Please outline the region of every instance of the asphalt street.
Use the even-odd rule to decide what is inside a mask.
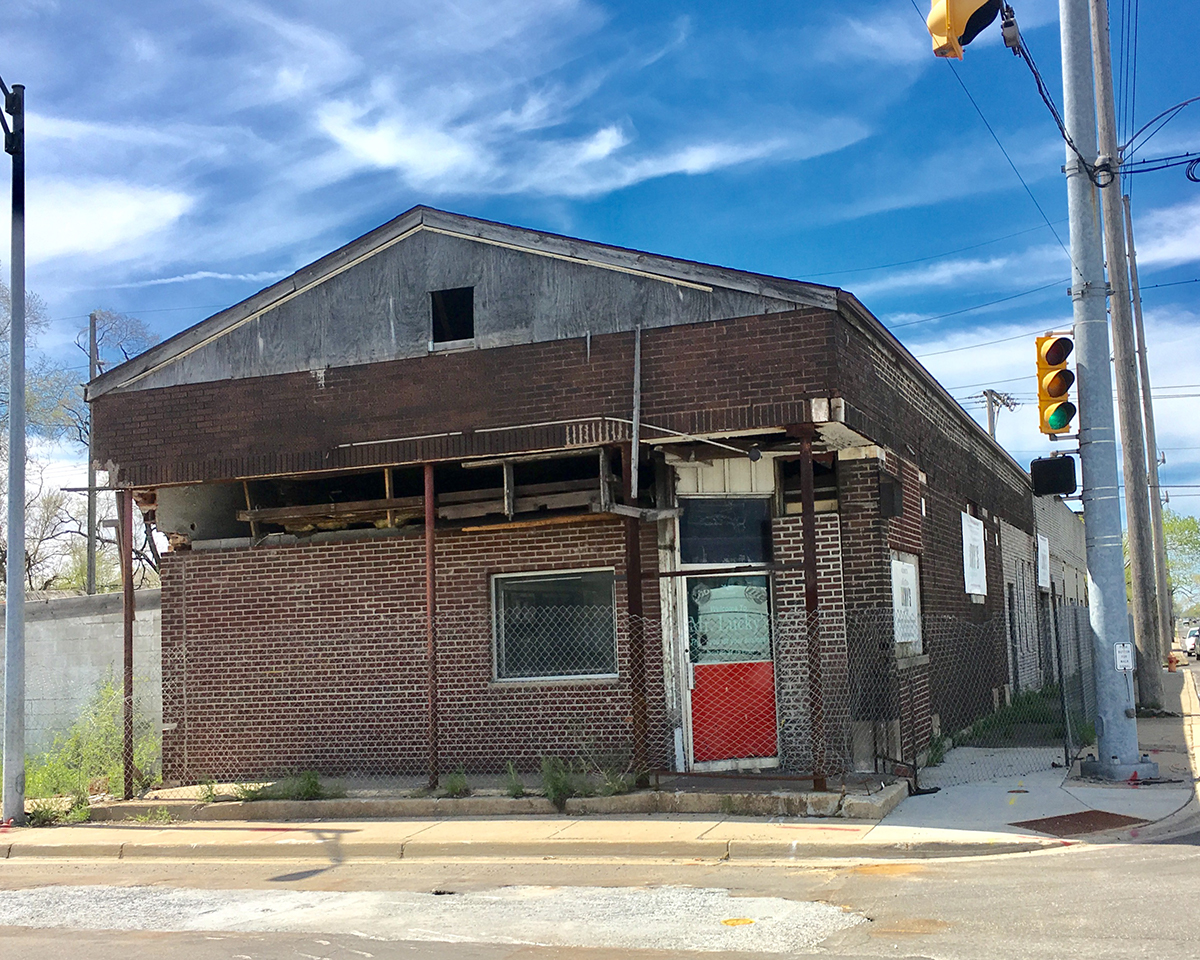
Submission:
[[[1028,854],[921,861],[742,863],[713,861],[617,863],[543,860],[314,863],[310,864],[16,861],[0,863],[0,958],[59,958],[66,954],[98,960],[169,957],[234,960],[390,958],[488,960],[507,958],[637,958],[789,956],[976,958],[1193,958],[1200,955],[1200,932],[1181,906],[1200,880],[1199,822],[1169,843],[1076,847]]]

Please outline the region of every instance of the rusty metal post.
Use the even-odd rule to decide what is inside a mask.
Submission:
[[[432,463],[424,463],[424,476],[426,605],[426,630],[428,674],[428,749],[429,789],[436,789],[439,781],[438,704],[436,633],[435,510],[434,472]]]
[[[649,769],[648,746],[648,714],[646,693],[645,644],[641,540],[639,519],[627,516],[624,520],[627,605],[629,624],[629,650],[633,752],[633,766],[639,779]],[[632,488],[634,450],[631,444],[622,445],[624,499],[627,505],[636,505],[636,491]]]
[[[117,495],[119,522],[118,546],[123,587],[123,749],[123,797],[127,800],[132,799],[134,791],[134,734],[133,711],[134,702],[133,675],[133,629],[135,610],[133,575],[133,542],[132,533],[133,495],[131,490],[121,490]]]
[[[803,565],[807,635],[810,706],[810,734],[813,763],[814,791],[824,791],[827,786],[825,774],[826,761],[820,626],[816,535],[815,524],[815,491],[812,444],[816,431],[810,424],[799,435],[800,447]]]

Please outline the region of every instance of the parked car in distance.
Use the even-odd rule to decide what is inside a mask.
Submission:
[[[1183,640],[1183,645],[1185,653],[1190,656],[1194,656],[1200,658],[1200,649],[1197,648],[1200,643],[1200,627],[1192,627],[1187,632]]]

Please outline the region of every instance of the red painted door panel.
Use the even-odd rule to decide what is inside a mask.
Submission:
[[[695,762],[777,756],[775,696],[773,662],[766,661],[694,664],[691,698],[693,757]]]

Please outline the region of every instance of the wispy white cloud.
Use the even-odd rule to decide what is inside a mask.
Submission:
[[[907,269],[895,270],[872,279],[853,283],[854,292],[861,297],[915,290],[967,286],[977,289],[1017,289],[1028,288],[1064,275],[1069,269],[1069,257],[1058,245],[1038,245],[1016,253],[985,258],[958,258],[942,260]],[[902,322],[893,316],[892,322]]]
[[[183,192],[116,180],[90,181],[30,180],[27,195],[27,255],[31,263],[69,256],[112,257],[127,247],[149,241],[173,225],[192,208],[195,199]]]
[[[865,15],[842,17],[826,27],[817,35],[814,47],[818,59],[823,62],[865,61],[876,64],[912,66],[923,66],[931,60],[931,44],[930,37],[919,16],[908,6],[882,8]]]
[[[1138,264],[1146,266],[1164,267],[1200,261],[1200,199],[1192,199],[1173,206],[1151,210],[1138,218],[1136,238]]]
[[[260,283],[277,280],[284,275],[282,271],[264,271],[252,273],[226,273],[210,271],[195,271],[190,273],[175,276],[149,279],[109,285],[109,289],[131,289],[185,283],[203,280],[215,280]]]

